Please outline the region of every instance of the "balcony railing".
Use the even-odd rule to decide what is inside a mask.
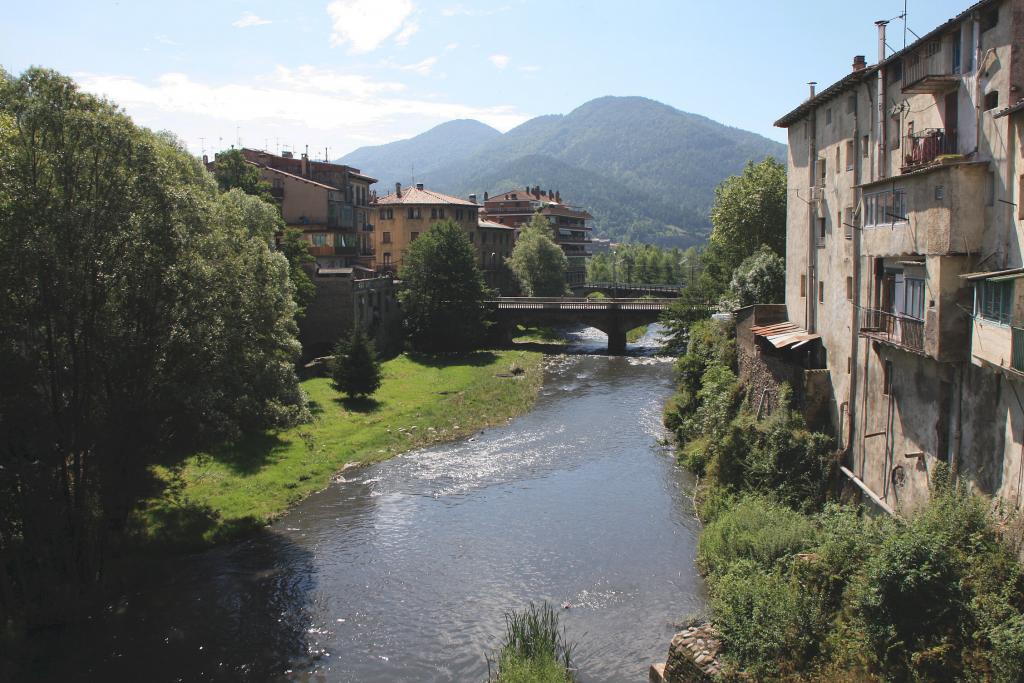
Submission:
[[[903,171],[913,170],[930,163],[940,156],[948,154],[958,154],[958,148],[956,131],[937,128],[931,128],[906,136],[905,141],[905,153]]]
[[[1024,328],[1012,327],[1011,367],[1016,371],[1024,372]]]
[[[904,59],[902,67],[902,89],[904,93],[921,94],[938,94],[955,88],[959,83],[959,76],[953,68],[953,61],[947,52],[941,49],[941,44],[932,43],[926,49]]]
[[[924,321],[919,319],[876,309],[861,309],[860,333],[865,336],[900,346],[918,352],[924,352]]]

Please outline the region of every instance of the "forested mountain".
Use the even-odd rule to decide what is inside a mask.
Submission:
[[[499,131],[476,120],[458,119],[441,124],[415,137],[383,145],[363,147],[352,152],[337,161],[350,165],[379,180],[378,194],[386,194],[396,181],[408,183],[414,173],[418,177],[471,156],[487,143],[501,137]]]
[[[361,148],[339,160],[357,167],[387,183],[380,186],[384,192],[396,181],[411,182],[410,163],[391,161],[399,157],[425,159],[432,153],[422,140],[433,141],[435,132],[443,131],[448,148],[433,155],[447,160],[441,163],[416,162],[416,180],[438,190],[457,195],[492,193],[526,185],[540,185],[545,189],[558,189],[567,201],[588,208],[595,216],[598,236],[683,247],[702,243],[710,229],[708,214],[716,185],[726,177],[739,173],[748,159],[758,161],[769,155],[784,159],[784,144],[640,97],[605,97],[590,101],[566,115],[548,115],[534,118],[502,135],[498,133],[481,143],[479,135],[460,138],[457,130],[446,129],[447,123],[412,139],[372,148]],[[453,147],[462,147],[465,154],[452,158]]]

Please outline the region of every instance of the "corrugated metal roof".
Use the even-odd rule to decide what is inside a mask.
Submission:
[[[973,281],[996,278],[1007,278],[1015,276],[1024,276],[1024,268],[1015,268],[995,271],[967,273],[958,276],[969,281]]]
[[[761,336],[765,338],[776,348],[790,347],[795,349],[810,341],[821,338],[819,334],[811,333],[789,321],[770,325],[758,326],[752,326],[751,330],[755,336]]]

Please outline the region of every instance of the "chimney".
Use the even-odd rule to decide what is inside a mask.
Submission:
[[[402,187],[400,182],[396,182],[395,185],[395,193],[398,199],[402,197]]]
[[[308,165],[308,153],[303,153],[301,157],[300,167],[301,171],[300,175],[304,177],[308,177],[309,166]]]
[[[888,22],[887,20],[882,20],[874,22],[878,29],[878,63],[880,64],[885,59],[886,37],[886,26]]]
[[[475,194],[471,194],[467,197],[469,201],[475,204],[477,203],[477,195]]]
[[[809,90],[809,99],[814,99],[816,92],[816,82],[812,81],[808,82]]]
[[[486,190],[484,193],[484,201],[486,202],[488,199],[488,193]]]
[[[425,188],[424,187],[423,183],[416,183],[416,189],[421,191]]]
[[[866,67],[866,59],[864,55],[856,55],[853,59],[852,69],[854,73],[855,72],[862,70]]]
[[[559,203],[561,203],[560,195],[560,191],[556,190],[555,195],[555,201]]]
[[[209,160],[208,155],[204,154],[203,153],[202,159],[204,166],[209,164]]]

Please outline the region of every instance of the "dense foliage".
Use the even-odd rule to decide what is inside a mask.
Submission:
[[[612,252],[595,254],[587,261],[587,282],[617,282],[626,283],[683,285],[695,278],[699,271],[699,252],[693,247],[683,250],[677,248],[667,249],[647,244],[622,244],[614,246]]]
[[[563,296],[566,291],[565,273],[567,268],[567,256],[551,237],[551,228],[544,216],[538,212],[532,218],[521,230],[508,263],[519,284],[521,290],[525,296],[552,297]]]
[[[306,270],[306,266],[315,262],[315,257],[310,253],[309,244],[303,237],[302,231],[297,228],[287,227],[281,239],[278,248],[288,261],[289,269],[289,276],[292,282],[297,310],[297,316],[302,316],[305,312],[306,308],[316,298],[316,287]]]
[[[948,469],[940,465],[933,474],[931,503],[908,522],[866,516],[861,509],[827,502],[833,464],[833,442],[827,435],[807,430],[785,387],[774,410],[760,416],[735,375],[735,348],[727,325],[705,320],[691,327],[686,353],[677,362],[678,392],[666,407],[665,421],[678,438],[681,462],[701,476],[697,507],[706,524],[699,543],[698,563],[708,580],[712,618],[721,635],[726,663],[756,680],[834,680],[1021,681],[1024,670],[1024,570],[1015,558],[1020,549],[1003,541],[1005,526],[995,524],[982,501],[949,481]]]
[[[380,388],[382,379],[382,370],[372,342],[361,326],[355,324],[348,338],[340,338],[333,351],[332,377],[335,388],[351,398],[368,397]]]
[[[734,311],[740,308],[756,304],[785,303],[785,259],[765,245],[761,245],[752,255],[748,257],[733,271],[728,290],[724,293],[719,302],[719,311]]]
[[[645,98],[634,97],[604,97],[586,103],[564,116],[539,116],[501,135],[466,125],[468,145],[459,139],[451,123],[436,136],[429,132],[416,139],[356,151],[342,159],[381,179],[387,187],[395,181],[409,182],[410,159],[418,172],[429,172],[432,185],[457,196],[503,191],[529,184],[559,190],[564,199],[588,209],[595,216],[598,235],[621,241],[643,242],[685,248],[703,243],[710,227],[708,216],[716,185],[731,174],[739,173],[748,159],[785,158],[785,146]],[[445,147],[437,143],[441,132],[450,143]],[[392,153],[392,146],[400,146],[403,157]],[[470,156],[463,151],[474,147]]]
[[[404,258],[400,274],[402,286],[399,296],[405,316],[405,322],[411,343],[419,350],[430,351],[461,350],[474,348],[482,339],[486,328],[484,301],[489,293],[475,259],[473,249],[464,230],[455,222],[449,219],[435,223],[411,244]]]
[[[215,154],[214,176],[220,189],[225,192],[232,189],[238,189],[247,194],[255,196],[272,203],[272,197],[270,193],[270,184],[262,179],[257,167],[246,161],[241,151],[232,148]]]
[[[305,401],[292,368],[298,349],[287,261],[269,248],[275,223],[263,202],[238,191],[221,194],[212,176],[171,137],[139,128],[112,104],[81,92],[70,79],[35,67],[14,78],[0,76],[0,352],[0,582],[0,611],[9,619],[65,619],[104,576],[107,565],[122,543],[127,519],[140,497],[153,493],[150,466],[202,444],[235,436],[245,429],[292,423],[305,415]]]

